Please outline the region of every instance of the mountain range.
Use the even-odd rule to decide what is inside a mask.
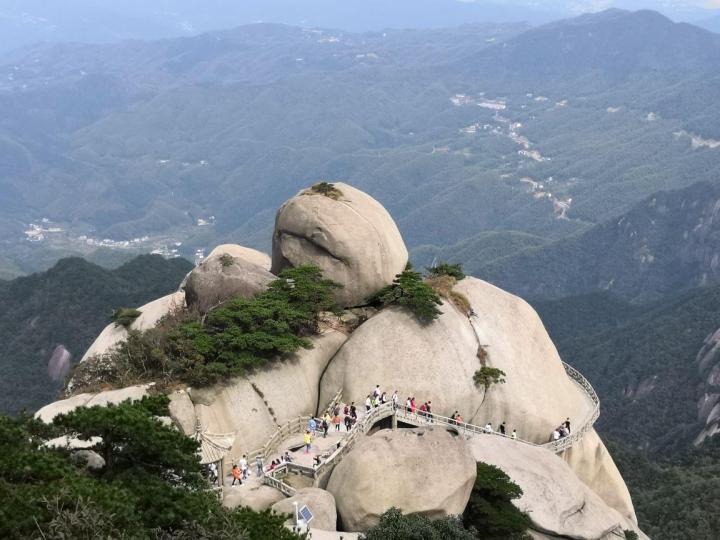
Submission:
[[[264,24],[180,39],[100,45],[33,46],[0,56],[0,103],[9,113],[0,120],[0,148],[5,158],[0,169],[0,241],[4,247],[0,267],[7,277],[45,268],[62,255],[89,254],[99,247],[178,254],[191,258],[218,242],[231,241],[268,249],[274,207],[302,186],[320,179],[345,179],[370,193],[392,210],[411,249],[429,249],[468,241],[489,231],[551,243],[618,217],[659,190],[683,188],[700,181],[716,183],[718,168],[718,65],[720,36],[686,24],[677,24],[653,12],[609,11],[532,28],[519,24],[469,26],[434,30],[392,30],[365,34]]]

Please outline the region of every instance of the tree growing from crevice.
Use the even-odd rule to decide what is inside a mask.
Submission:
[[[473,376],[473,380],[476,386],[482,386],[486,391],[494,384],[501,384],[505,383],[505,372],[497,368],[485,366],[475,372]]]
[[[408,263],[404,271],[396,276],[392,284],[388,285],[382,289],[371,299],[371,303],[383,306],[397,305],[410,311],[421,323],[426,324],[432,322],[442,313],[438,307],[442,302],[441,298],[431,286],[424,282],[422,275],[412,269],[412,265]]]

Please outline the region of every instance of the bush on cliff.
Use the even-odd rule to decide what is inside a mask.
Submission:
[[[322,277],[321,269],[313,266],[303,266],[283,271],[267,290],[250,299],[239,297],[202,317],[185,312],[173,314],[154,328],[144,332],[130,331],[128,339],[107,357],[91,359],[80,364],[73,375],[76,390],[87,390],[93,379],[117,386],[152,380],[161,383],[182,381],[195,386],[212,384],[228,377],[245,374],[252,369],[281,358],[285,355],[312,346],[307,338],[318,330],[320,313],[334,308],[332,292],[338,285]]]
[[[283,527],[284,517],[244,510],[228,511],[223,508],[203,477],[203,469],[197,457],[198,443],[159,421],[155,415],[167,416],[169,399],[165,396],[158,396],[133,403],[125,402],[116,406],[81,408],[57,418],[49,427],[27,417],[15,418],[0,416],[0,537],[9,539],[114,538],[140,539],[171,538],[237,538],[245,540],[264,540],[268,538],[288,540],[299,538]],[[104,457],[106,465],[98,470],[88,470],[68,449],[46,447],[47,440],[62,435],[95,442],[89,448]]]
[[[407,309],[413,313],[420,322],[425,323],[433,322],[441,313],[437,306],[442,304],[440,297],[432,287],[423,281],[422,275],[412,269],[412,265],[408,263],[404,271],[396,276],[392,284],[388,285],[382,289],[373,297],[372,302],[382,306],[397,305]]]
[[[367,531],[365,535],[360,538],[364,540],[473,540],[477,538],[472,530],[466,529],[462,521],[456,517],[448,517],[432,520],[428,517],[415,514],[403,515],[401,511],[392,507],[381,516],[379,524]]]
[[[453,264],[445,262],[442,262],[434,266],[426,268],[430,276],[449,276],[459,281],[466,277],[461,264]]]

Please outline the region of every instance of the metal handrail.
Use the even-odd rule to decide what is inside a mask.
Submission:
[[[567,363],[561,362],[569,378],[575,382],[594,404],[593,408],[586,421],[569,435],[558,440],[540,444],[517,438],[495,431],[488,431],[483,427],[471,424],[433,413],[417,410],[411,411],[404,405],[395,406],[391,401],[373,408],[353,427],[350,435],[341,441],[338,448],[323,462],[311,470],[307,467],[290,463],[284,463],[265,476],[265,482],[273,487],[282,486],[281,491],[286,493],[292,490],[294,495],[294,489],[273,476],[284,470],[289,471],[293,467],[299,472],[316,479],[332,465],[337,462],[349,451],[356,441],[379,421],[393,415],[401,417],[407,422],[420,426],[431,424],[448,426],[457,429],[458,433],[469,438],[478,435],[491,435],[511,439],[524,444],[547,449],[555,453],[563,452],[579,441],[592,428],[600,413],[600,401],[593,387],[581,373]],[[330,409],[340,402],[342,390],[340,390],[330,404]]]

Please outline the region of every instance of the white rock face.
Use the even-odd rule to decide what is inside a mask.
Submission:
[[[137,308],[142,313],[130,326],[131,329],[142,331],[152,328],[159,322],[161,318],[169,314],[174,310],[185,306],[185,297],[183,292],[176,292],[153,301],[145,305]],[[128,333],[125,328],[111,323],[103,330],[83,356],[81,362],[91,357],[106,354],[121,342],[127,339]]]
[[[280,501],[272,505],[272,510],[279,513],[284,514],[294,515],[294,508],[293,503],[297,501],[299,509],[306,505],[313,511],[314,517],[310,524],[311,529],[321,529],[327,531],[335,531],[337,524],[337,512],[335,500],[332,494],[327,491],[316,488],[303,488],[298,490],[295,496]]]
[[[269,271],[271,267],[271,259],[269,255],[260,251],[235,244],[222,244],[214,248],[208,256],[207,258],[210,258],[224,254],[227,254],[233,257],[239,258],[261,267]]]
[[[148,390],[154,385],[152,383],[92,394],[91,393],[83,394],[79,394],[75,396],[46,405],[35,413],[35,418],[39,419],[46,423],[52,422],[56,415],[69,413],[79,407],[104,406],[108,404],[117,404],[129,399],[133,401],[141,399],[148,394]]]
[[[188,307],[197,309],[204,313],[237,296],[250,298],[267,289],[268,284],[276,279],[268,270],[243,258],[231,255],[227,253],[222,253],[207,258],[194,269],[188,276],[185,282],[185,296]]]
[[[262,447],[273,434],[278,427],[299,416],[315,414],[318,403],[318,382],[329,361],[347,338],[343,333],[332,329],[312,339],[314,349],[299,351],[288,359],[256,372],[245,378],[236,378],[226,384],[200,389],[191,389],[190,395],[203,427],[212,433],[236,433],[234,444],[226,462],[239,459],[244,454]]]
[[[462,514],[467,504],[476,476],[476,464],[469,446],[462,440],[451,435],[445,429],[416,429],[384,430],[359,440],[332,472],[327,488],[335,497],[343,529],[351,531],[365,531],[379,522],[379,516],[392,506],[401,509],[405,513],[417,513],[433,518]]]
[[[190,436],[194,434],[196,430],[196,418],[194,405],[187,391],[183,390],[178,390],[169,395],[170,401],[169,408],[170,416],[175,425],[186,435]]]
[[[390,396],[396,388],[403,403],[406,397],[415,396],[419,403],[430,399],[435,413],[449,416],[455,410],[461,410],[466,418],[479,408],[483,395],[474,385],[472,375],[481,366],[477,355],[477,343],[467,319],[450,306],[443,304],[441,317],[432,324],[421,326],[410,313],[400,308],[385,309],[367,321],[354,331],[333,360],[322,378],[321,387],[321,403],[329,402],[340,387],[345,401],[354,401],[362,408],[366,397],[378,383]]]
[[[342,285],[342,289],[336,291],[337,302],[344,306],[358,305],[394,279],[405,267],[409,255],[395,223],[383,206],[370,196],[344,183],[335,183],[334,187],[342,193],[338,200],[306,190],[287,201],[277,213],[273,238],[272,272],[277,275],[282,269],[312,263],[322,268],[324,276]]]
[[[631,497],[623,479],[613,460],[597,433],[593,429],[586,433],[582,440],[571,448],[562,453],[562,457],[570,466],[578,477],[598,495],[607,505],[616,510],[625,518],[636,525],[637,521]]]
[[[635,529],[638,533],[636,524],[606,504],[598,495],[579,479],[564,461],[549,451],[500,437],[484,436],[470,441],[475,460],[497,466],[522,488],[523,496],[514,503],[519,509],[528,513],[535,528],[539,531],[566,538],[587,539],[600,539],[617,529]]]

